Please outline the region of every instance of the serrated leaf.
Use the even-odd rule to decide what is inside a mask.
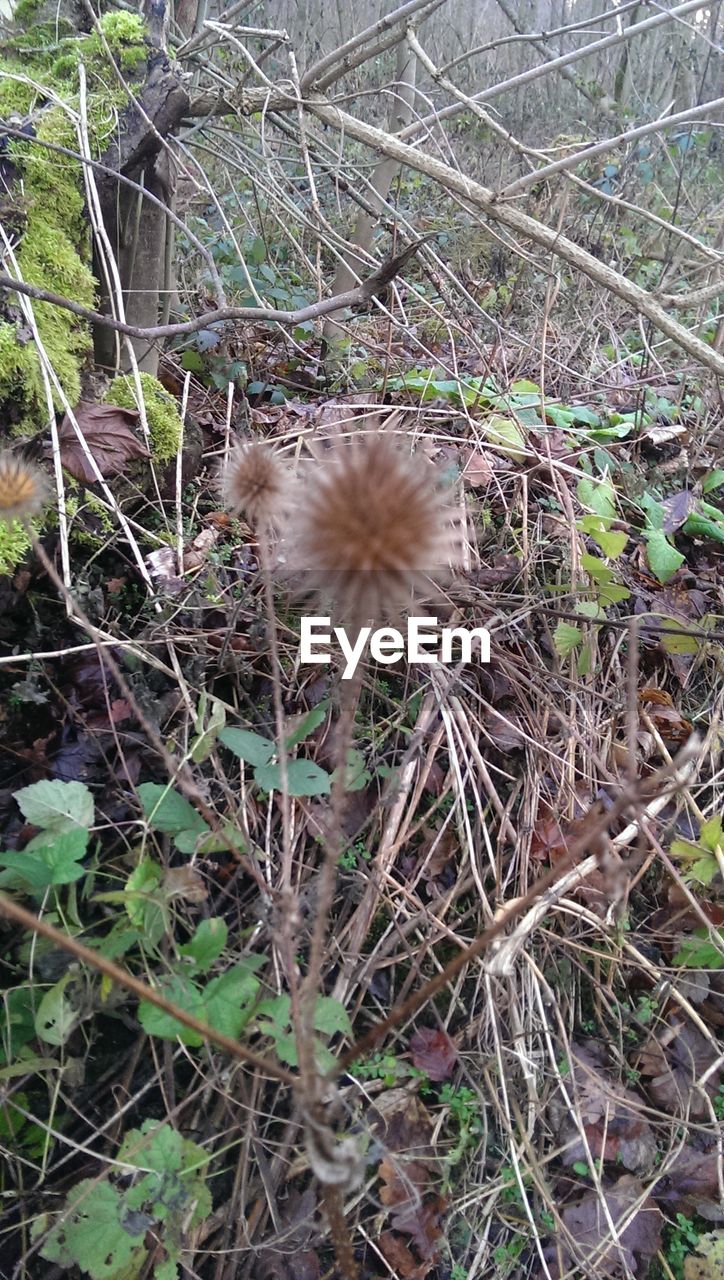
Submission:
[[[580,628],[561,620],[557,625],[554,634],[554,644],[557,654],[561,657],[567,657],[579,646],[583,638]]]
[[[7,868],[7,874],[0,875],[0,885],[27,888],[34,893],[42,892],[49,887],[73,883],[85,875],[85,868],[79,863],[86,851],[88,840],[88,831],[84,828],[76,828],[56,833],[44,832],[42,838],[46,843],[22,850],[0,853],[0,866]],[[46,842],[52,834],[52,843]]]
[[[118,1190],[107,1182],[88,1179],[76,1184],[69,1194],[66,1207],[60,1222],[51,1229],[40,1250],[41,1256],[48,1261],[58,1263],[65,1269],[77,1265],[94,1280],[118,1280],[118,1276],[134,1274],[133,1263],[140,1265],[145,1254],[143,1246],[145,1226],[134,1232],[132,1223],[123,1225],[122,1218],[124,1205],[123,1198]]]
[[[184,796],[164,785],[152,783],[143,783],[138,786],[137,792],[146,818],[152,828],[172,835],[182,832],[190,831],[198,834],[209,831],[208,825]]]
[[[352,1027],[347,1013],[343,1005],[337,1000],[332,997],[321,996],[317,998],[315,1009],[315,1016],[314,1023],[315,1029],[329,1036],[338,1033],[352,1035]]]
[[[245,762],[256,767],[266,765],[272,758],[276,750],[274,742],[267,738],[251,731],[235,728],[224,728],[219,734],[219,739],[232,753]]]
[[[667,583],[674,575],[685,561],[685,557],[674,548],[662,530],[652,530],[646,533],[647,541],[647,562],[653,574],[663,584]]]
[[[159,900],[158,893],[162,875],[162,868],[150,859],[143,859],[128,877],[123,892],[123,900],[126,912],[132,924],[143,931],[144,937],[151,945],[155,945],[163,935],[166,925],[163,903]],[[102,899],[108,900],[108,895],[97,895]]]
[[[197,927],[192,939],[179,947],[179,953],[193,961],[192,972],[206,972],[222,953],[226,945],[228,937],[228,927],[223,919],[215,917],[202,920]]]
[[[178,1040],[191,1047],[198,1047],[204,1043],[200,1034],[186,1027],[172,1016],[151,1003],[142,1000],[139,1004],[138,1015],[141,1025],[147,1034],[166,1039]],[[201,993],[195,985],[188,979],[175,975],[165,979],[158,985],[157,990],[168,1000],[178,1005],[186,1012],[205,1022],[203,999]]]
[[[80,782],[65,782],[55,779],[32,784],[17,792],[15,796],[21,810],[28,822],[47,831],[66,831],[78,827],[89,829],[94,823],[94,803],[92,795],[87,786]]]
[[[683,939],[679,948],[673,958],[673,963],[682,967],[709,970],[719,970],[724,968],[724,930],[720,929],[715,934],[718,939],[718,945],[702,930],[698,930],[695,935]]]
[[[331,779],[329,773],[310,760],[292,760],[287,762],[287,787],[289,796],[302,797],[311,797],[330,793]],[[279,763],[262,765],[255,770],[255,780],[264,791],[281,790],[281,771]]]

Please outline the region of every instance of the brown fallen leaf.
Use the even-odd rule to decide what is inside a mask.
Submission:
[[[693,1026],[680,1021],[672,1014],[666,1026],[649,1037],[636,1056],[635,1066],[648,1080],[647,1090],[652,1100],[670,1114],[686,1114],[692,1119],[708,1119],[709,1109],[705,1094],[712,1098],[716,1095],[724,1073],[721,1066],[711,1072],[703,1089],[694,1087],[695,1083],[716,1061],[716,1052],[706,1037]]]
[[[719,1154],[717,1146],[713,1145],[708,1150],[698,1150],[691,1146],[684,1147],[667,1166],[665,1172],[652,1188],[652,1194],[658,1204],[673,1216],[679,1211],[691,1219],[697,1214],[711,1222],[724,1222],[724,1207],[721,1202],[719,1180]]]
[[[605,1208],[596,1190],[588,1192],[578,1201],[565,1207],[561,1215],[564,1230],[559,1233],[560,1259],[555,1245],[548,1246],[546,1253],[552,1276],[562,1276],[567,1273],[593,1280],[617,1280],[627,1271],[642,1278],[647,1275],[651,1261],[661,1246],[663,1218],[653,1199],[643,1195],[643,1186],[633,1175],[624,1175],[612,1187],[604,1189]],[[617,1229],[614,1237],[609,1225],[609,1218]]]
[[[430,1080],[438,1082],[448,1080],[453,1073],[458,1057],[457,1048],[448,1034],[443,1030],[436,1028],[427,1028],[423,1027],[414,1033],[410,1041],[410,1047],[413,1063],[416,1069],[426,1072]]]
[[[652,1128],[642,1114],[642,1101],[638,1096],[614,1078],[608,1068],[604,1051],[593,1044],[572,1044],[569,1056],[570,1075],[565,1078],[566,1093],[572,1097],[573,1108],[583,1123],[584,1132],[593,1158],[619,1162],[630,1171],[642,1171],[652,1166],[657,1152],[657,1144]],[[559,1140],[566,1147],[561,1157],[567,1168],[588,1158],[585,1143],[561,1091],[553,1096],[550,1106],[551,1118]]]
[[[136,411],[112,405],[81,403],[76,408],[74,415],[80,430],[101,474],[105,476],[123,472],[129,459],[149,457],[147,449],[130,428],[139,418]],[[96,480],[96,476],[78,438],[69,417],[66,413],[59,429],[60,458],[63,465],[73,477],[84,482],[91,483]]]

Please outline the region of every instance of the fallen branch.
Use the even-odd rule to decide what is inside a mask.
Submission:
[[[268,322],[288,326],[294,326],[349,307],[358,307],[367,303],[383,291],[430,236],[430,234],[414,242],[398,254],[386,259],[377,270],[358,286],[353,289],[293,311],[250,307],[228,307],[206,312],[191,321],[145,327],[130,325],[77,303],[72,300],[0,272],[0,290],[19,293],[38,301],[54,305],[69,311],[92,324],[102,326],[131,337],[154,341],[166,338],[188,335],[210,326],[239,321],[250,322]]]

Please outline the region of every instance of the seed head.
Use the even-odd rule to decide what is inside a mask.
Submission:
[[[287,472],[283,463],[269,447],[261,443],[244,444],[240,442],[231,453],[222,478],[223,495],[226,506],[236,514],[242,514],[254,525],[272,525],[280,518],[287,487]]]
[[[9,523],[15,520],[25,522],[41,512],[46,503],[48,493],[45,475],[37,466],[23,457],[8,451],[2,451],[0,455],[0,520]]]
[[[302,589],[328,600],[341,621],[359,623],[393,617],[445,578],[449,569],[459,563],[462,546],[459,525],[429,461],[405,453],[389,436],[378,434],[359,438],[316,464],[286,531],[285,554],[290,568],[299,577]]]

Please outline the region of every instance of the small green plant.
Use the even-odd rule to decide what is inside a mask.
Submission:
[[[682,1213],[676,1213],[675,1222],[668,1227],[663,1252],[669,1266],[677,1280],[684,1280],[684,1269],[685,1259],[697,1246],[699,1242],[699,1233],[695,1228],[693,1222]]]

